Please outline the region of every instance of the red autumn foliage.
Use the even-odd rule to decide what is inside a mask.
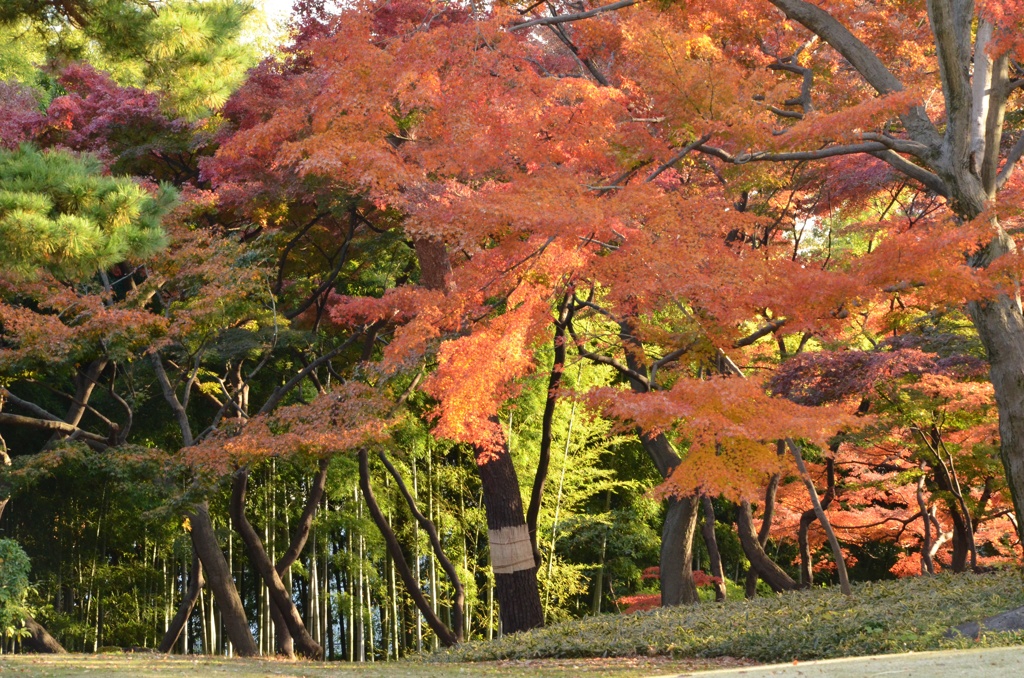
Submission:
[[[16,82],[0,81],[0,146],[11,149],[34,138],[42,128],[46,120],[37,93],[27,86]]]

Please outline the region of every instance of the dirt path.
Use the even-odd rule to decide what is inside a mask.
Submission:
[[[875,677],[896,678],[907,676],[934,678],[1010,678],[1024,675],[1024,646],[1001,648],[989,648],[974,650],[954,650],[852,658],[720,670],[659,674],[665,678],[687,676],[702,678],[867,678]]]

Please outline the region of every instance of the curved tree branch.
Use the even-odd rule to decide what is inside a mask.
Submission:
[[[452,624],[457,643],[463,641],[465,594],[463,585],[456,569],[443,550],[435,524],[423,515],[416,504],[415,500],[408,490],[401,476],[382,450],[378,454],[378,456],[394,479],[411,512],[418,523],[427,533],[434,553],[453,586],[455,597],[452,613]]]
[[[364,447],[358,452],[359,470],[359,483],[371,517],[382,534],[395,566],[416,606],[444,646],[452,646],[458,644],[458,637],[440,619],[434,612],[419,586],[406,560],[398,539],[380,508],[377,502],[370,483],[368,452]]]

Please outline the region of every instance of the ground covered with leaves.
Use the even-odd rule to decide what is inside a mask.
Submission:
[[[67,655],[8,655],[0,657],[0,675],[63,678],[90,676],[123,676],[134,678],[201,675],[212,678],[326,678],[337,676],[341,670],[359,678],[431,678],[443,672],[437,666],[405,661],[350,664],[262,659],[231,659],[202,656],[173,656],[154,654],[114,654],[92,655],[71,654]],[[451,665],[444,666],[444,673],[455,672],[462,678],[516,676],[529,675],[544,678],[569,678],[584,673],[588,676],[615,678],[638,678],[642,676],[678,674],[748,665],[753,662],[728,658],[700,659],[673,659],[666,657],[628,657],[622,658],[560,660],[517,660]]]
[[[1017,570],[981,575],[943,575],[857,584],[851,597],[844,596],[835,588],[806,590],[743,601],[656,610],[628,615],[605,615],[553,625],[533,632],[508,636],[493,642],[473,642],[426,657],[430,662],[503,660],[540,658],[657,656],[686,657],[739,657],[767,663],[986,645],[1024,644],[1024,633],[984,633],[978,638],[946,637],[951,626],[970,621],[976,621],[1024,605],[1024,576]]]

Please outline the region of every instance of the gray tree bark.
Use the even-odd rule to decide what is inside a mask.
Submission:
[[[938,62],[945,106],[945,128],[942,134],[919,105],[900,118],[912,142],[903,155],[894,152],[872,153],[949,200],[956,217],[968,222],[982,214],[987,202],[994,199],[1012,172],[1024,148],[1019,141],[997,172],[1009,85],[1005,60],[992,63],[986,51],[992,34],[982,19],[975,27],[974,0],[926,0]],[[969,303],[967,309],[987,353],[999,412],[1001,458],[1012,494],[1018,525],[1024,524],[1024,316],[1018,289],[991,298]],[[856,71],[881,95],[905,89],[874,51],[825,10],[804,0],[770,0],[773,4],[842,54]],[[994,217],[990,217],[993,238],[984,249],[969,258],[970,265],[982,269],[1005,254],[1017,251],[1015,242]],[[972,72],[987,82],[972,84]]]

